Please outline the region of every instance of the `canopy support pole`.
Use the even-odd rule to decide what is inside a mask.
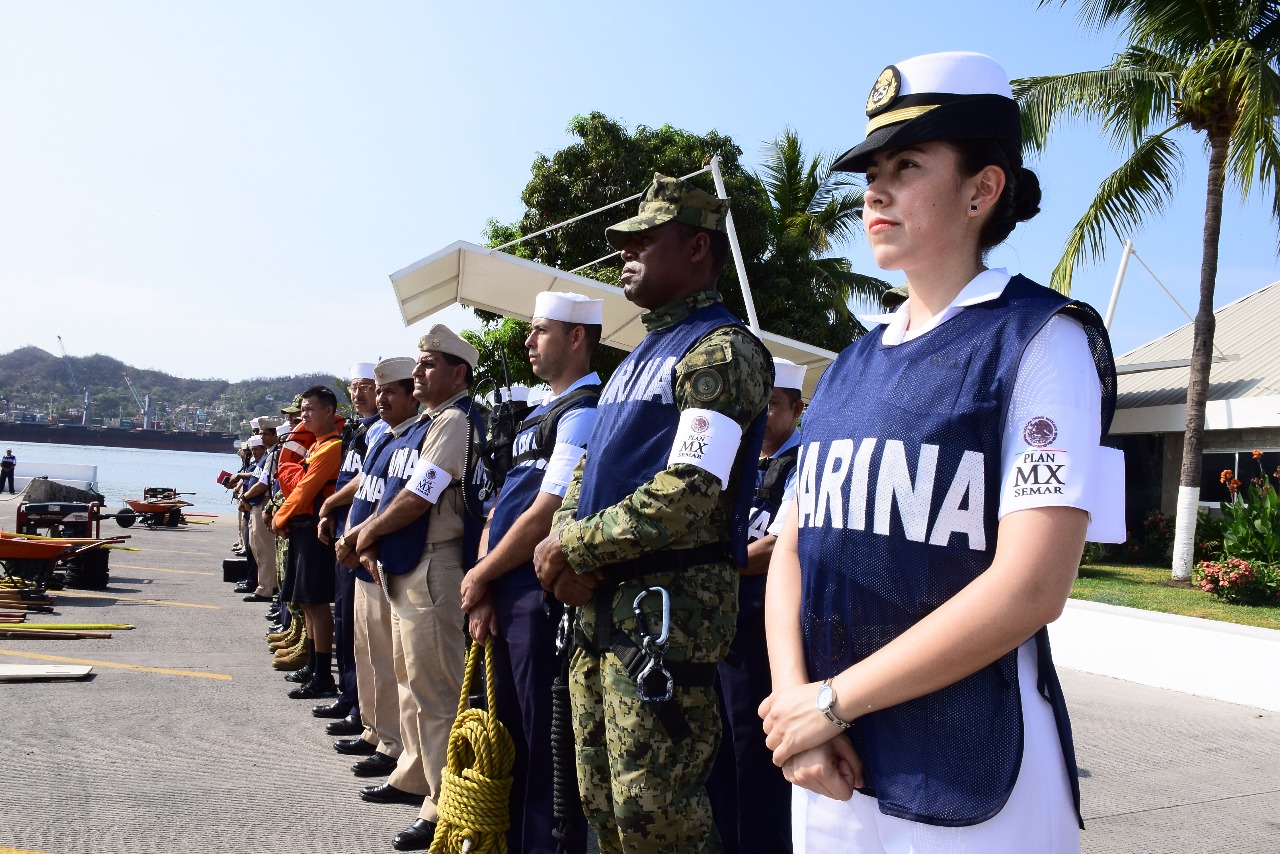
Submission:
[[[726,217],[726,226],[731,250],[746,309],[748,325],[752,332],[759,336],[761,332],[737,236],[731,208]],[[722,199],[728,198],[720,170],[720,156],[717,154],[711,158],[710,165],[717,196]]]
[[[1129,260],[1133,250],[1132,240],[1124,240],[1124,249],[1104,319],[1104,328],[1109,331],[1115,314],[1121,289],[1126,273]]]

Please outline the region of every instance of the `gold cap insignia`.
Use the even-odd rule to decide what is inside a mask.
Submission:
[[[866,109],[866,115],[872,116],[888,107],[897,96],[901,88],[901,76],[896,66],[888,66],[881,72],[871,90],[867,100]]]
[[[437,337],[433,337],[431,340],[431,348],[438,350],[441,345],[441,340]]]

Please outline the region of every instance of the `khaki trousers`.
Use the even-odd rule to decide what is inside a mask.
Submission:
[[[381,587],[357,578],[354,599],[354,636],[358,702],[364,727],[362,738],[386,755],[396,758],[402,754],[400,728],[398,688],[393,653],[390,606]]]
[[[255,592],[257,596],[270,597],[276,593],[276,537],[264,519],[262,503],[251,507],[249,517],[249,544],[258,569],[258,583]]]
[[[463,576],[461,539],[426,545],[418,565],[408,574],[388,576],[391,606],[392,648],[398,687],[403,753],[388,782],[397,788],[426,796],[420,817],[432,822],[438,821],[437,801],[440,793],[442,770],[446,763],[449,733],[456,715],[465,665],[465,625],[461,605],[460,585]]]

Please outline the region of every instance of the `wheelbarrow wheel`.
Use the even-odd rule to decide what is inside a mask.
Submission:
[[[124,528],[131,528],[137,521],[138,515],[130,508],[126,506],[115,513],[115,520],[118,526]]]

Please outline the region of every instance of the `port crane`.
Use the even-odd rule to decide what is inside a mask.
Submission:
[[[83,392],[83,405],[82,426],[88,427],[91,423],[90,416],[90,396],[88,388],[80,385],[74,373],[69,356],[60,334],[57,338],[64,364],[73,388],[80,388]],[[50,412],[51,418],[54,413]]]
[[[125,382],[134,399],[143,420],[143,430],[151,430],[151,398],[149,394],[144,399],[140,398],[135,388],[129,378],[127,372],[122,374]]]

